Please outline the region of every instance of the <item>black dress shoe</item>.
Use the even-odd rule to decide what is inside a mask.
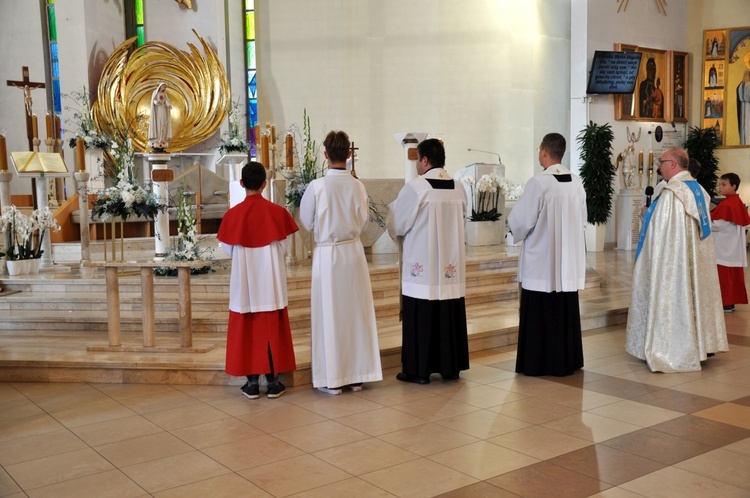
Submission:
[[[396,377],[398,381],[399,380],[403,382],[409,382],[419,384],[429,384],[430,382],[429,377],[422,377],[405,374],[404,372],[399,372]]]

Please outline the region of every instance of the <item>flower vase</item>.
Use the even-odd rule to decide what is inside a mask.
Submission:
[[[85,154],[84,156],[86,171],[90,174],[88,185],[89,192],[93,192],[101,190],[105,188],[104,181],[103,164],[103,150],[96,148],[90,148],[85,150]]]
[[[465,243],[469,246],[482,246],[499,245],[503,243],[504,233],[504,221],[500,220],[492,221],[473,221],[467,220],[465,224]]]
[[[27,260],[6,260],[7,269],[9,276],[16,276],[24,274],[24,268],[28,268],[27,264]]]

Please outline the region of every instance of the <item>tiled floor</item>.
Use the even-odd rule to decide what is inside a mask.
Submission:
[[[306,386],[290,389],[281,399],[246,400],[235,386],[119,384],[0,383],[0,496],[99,497],[381,496],[604,497],[750,497],[750,306],[738,306],[738,312],[726,316],[731,351],[709,359],[699,373],[655,374],[624,352],[624,325],[596,330],[584,334],[586,367],[576,375],[565,378],[529,378],[513,374],[515,347],[473,353],[471,368],[458,380],[419,386],[396,382],[394,369],[385,371],[385,381],[366,385],[364,391],[329,397]],[[618,257],[604,254],[592,258],[611,286],[623,276]]]

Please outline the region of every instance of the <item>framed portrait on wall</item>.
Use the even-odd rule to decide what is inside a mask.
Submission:
[[[615,120],[636,120],[637,118],[635,104],[635,94],[614,94],[615,116]],[[626,52],[637,52],[637,46],[633,45],[619,44],[619,43],[614,45],[615,51]]]
[[[668,91],[664,92],[666,96],[665,117],[666,121],[677,122],[687,122],[689,113],[688,108],[689,98],[688,94],[689,56],[687,52],[682,52],[670,51],[668,55],[670,82],[667,86]]]
[[[725,138],[724,145],[728,147],[750,147],[750,27],[730,29],[728,35],[726,83],[725,88]]]
[[[704,88],[723,88],[725,85],[726,63],[722,60],[710,60],[704,62],[703,83]]]
[[[665,92],[669,92],[668,86],[667,69],[668,64],[666,50],[638,47],[637,50],[643,54],[636,87],[635,100],[636,113],[638,121],[665,121]]]
[[[722,29],[723,30],[708,30],[704,31],[704,60],[724,60],[726,57],[726,53],[727,31]]]

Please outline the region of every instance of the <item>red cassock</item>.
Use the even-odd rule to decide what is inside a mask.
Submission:
[[[719,264],[717,265],[722,298],[722,302],[723,306],[728,306],[736,304],[748,304],[748,299],[745,285],[744,268],[740,266],[726,266]],[[717,205],[711,213],[711,220],[725,220],[740,226],[745,226],[750,225],[750,216],[739,195],[734,194],[727,197]]]
[[[229,310],[229,316],[226,354],[226,371],[228,375],[239,376],[286,372],[296,370],[296,365],[287,308],[271,311],[240,313]],[[217,236],[218,240],[225,244],[254,248],[264,247],[276,241],[281,241],[299,229],[288,211],[256,194],[247,196],[245,200],[228,211],[223,218]],[[244,275],[240,278],[252,278],[252,275]]]

